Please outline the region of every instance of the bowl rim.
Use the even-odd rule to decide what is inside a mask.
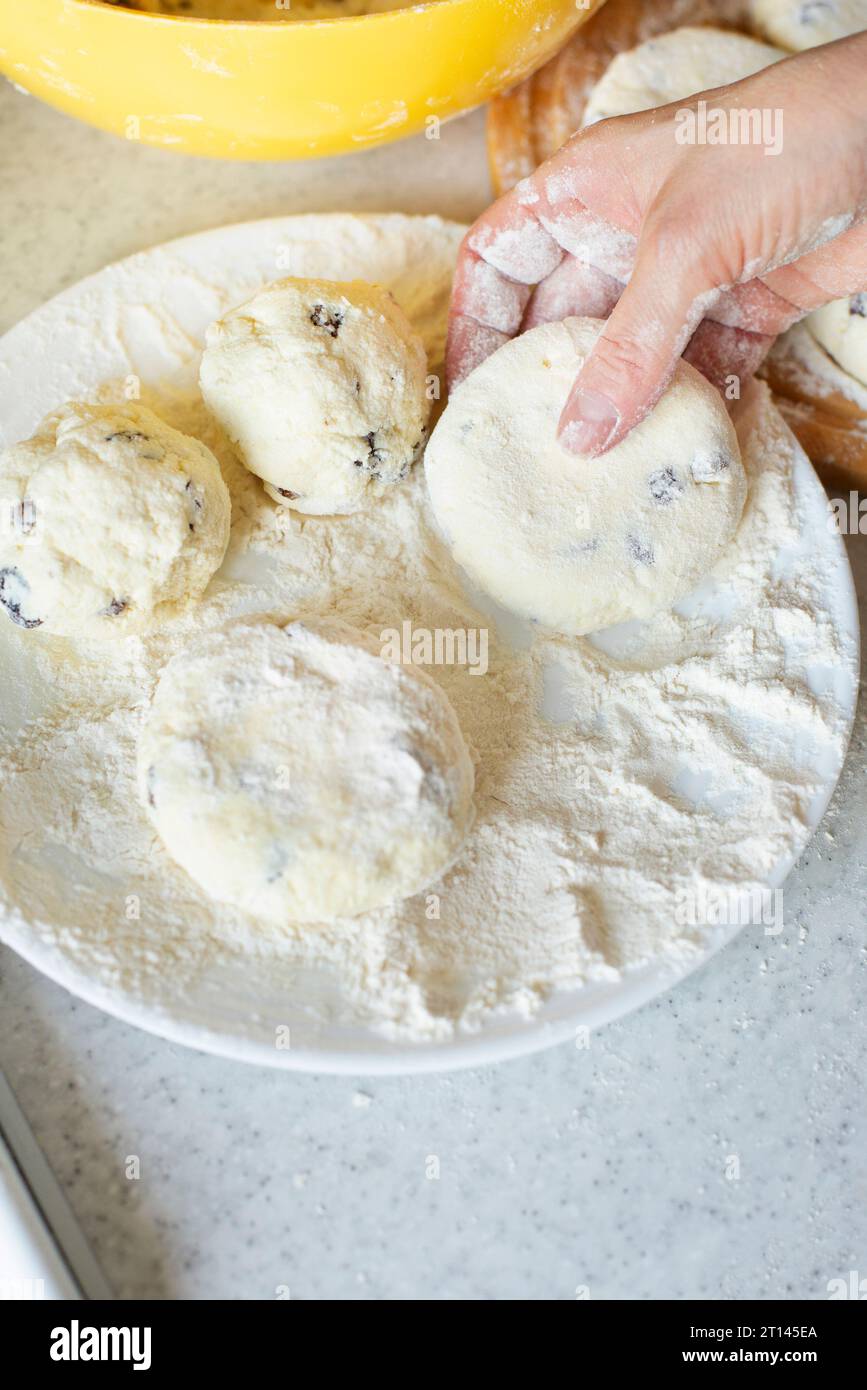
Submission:
[[[390,20],[407,14],[442,9],[498,7],[502,0],[409,0],[397,8],[357,15],[329,16],[297,20],[289,27],[283,19],[225,19],[193,14],[166,14],[132,9],[121,3],[114,3],[110,0],[70,0],[73,5],[130,16],[140,21],[167,23],[177,22],[213,26],[230,29],[260,29],[264,26],[276,27],[289,32],[328,25]]]

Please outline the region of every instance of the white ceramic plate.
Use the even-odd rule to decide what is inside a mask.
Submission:
[[[406,237],[406,219],[374,215],[353,219],[355,231],[336,266],[330,247],[329,217],[305,216],[238,225],[188,237],[107,268],[42,307],[0,340],[0,443],[26,438],[44,414],[65,399],[91,396],[102,382],[135,373],[145,382],[190,379],[190,341],[200,342],[206,324],[226,307],[282,273],[379,280],[389,283],[430,339],[439,334],[451,265],[462,228],[433,219],[414,219],[413,236]],[[152,992],[146,1000],[125,987],[122,974],[111,983],[64,947],[62,932],[49,941],[20,915],[0,921],[1,937],[41,971],[86,1000],[131,1023],[178,1042],[223,1055],[292,1069],[360,1074],[438,1070],[492,1062],[534,1051],[574,1036],[578,1025],[597,1026],[634,1010],[693,970],[736,933],[736,926],[717,929],[704,952],[686,965],[657,960],[619,980],[553,996],[532,1019],[497,1015],[477,1033],[448,1042],[412,1045],[389,1041],[364,1028],[321,1023],[302,1007],[289,1050],[275,1050],[272,1027],[259,1022],[293,1012],[292,989],[309,999],[327,998],[327,981],[293,976],[291,986],[275,977],[273,963],[237,955],[203,972],[182,998]],[[794,473],[803,547],[820,556],[823,579],[822,606],[846,656],[837,669],[816,671],[817,689],[832,687],[847,731],[851,728],[857,693],[858,620],[852,578],[842,541],[828,526],[825,494],[805,455],[795,446]],[[16,633],[16,648],[3,641],[7,670],[0,693],[0,722],[9,732],[38,710],[46,695]],[[780,886],[824,813],[841,769],[837,756],[823,768],[823,783],[808,809],[808,821],[774,869],[768,886]],[[423,260],[433,290],[429,300],[417,297],[418,263]],[[9,859],[0,819],[0,863]],[[60,861],[57,875],[70,875],[69,866]],[[780,563],[797,564],[797,554],[788,554]],[[159,303],[171,306],[171,314],[161,315]],[[713,595],[703,594],[703,604],[713,606]],[[76,883],[61,884],[74,894]]]

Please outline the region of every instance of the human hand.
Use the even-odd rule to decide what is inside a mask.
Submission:
[[[535,324],[576,314],[609,319],[576,381],[559,420],[559,441],[571,452],[594,456],[615,445],[643,418],[663,392],[681,352],[722,389],[733,378],[742,383],[755,372],[777,333],[826,302],[867,287],[867,83],[866,33],[786,59],[739,83],[662,108],[601,122],[576,135],[534,174],[494,204],[471,228],[458,255],[449,331],[446,372],[451,387],[505,341]],[[761,144],[681,144],[676,137],[676,113],[696,108],[700,98],[715,109],[783,111],[782,149],[769,157]]]

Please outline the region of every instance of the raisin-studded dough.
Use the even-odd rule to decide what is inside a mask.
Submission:
[[[671,384],[653,411],[620,443],[599,459],[585,460],[565,453],[555,438],[557,423],[577,372],[603,326],[598,319],[574,318],[537,327],[497,350],[457,388],[432,435],[426,454],[426,476],[435,516],[456,561],[492,597],[511,611],[564,633],[578,635],[662,610],[695,587],[733,537],[745,503],[746,480],[734,431],[718,392],[688,364],[680,362]]]
[[[583,118],[584,127],[604,118],[629,114],[685,99],[693,94],[739,81],[785,57],[783,51],[740,34],[712,28],[686,26],[655,37],[615,57],[590,94]]]
[[[805,322],[813,336],[841,367],[862,384],[867,385],[867,292],[860,292],[846,299],[834,301],[811,314]]]
[[[772,41],[792,51],[800,51],[851,35],[867,28],[867,0],[752,0],[752,16],[755,27]]]
[[[169,853],[210,896],[277,923],[351,916],[413,894],[438,877],[459,853],[472,818],[473,768],[457,720],[444,692],[421,670],[384,659],[373,641],[338,620],[287,621],[260,616],[237,621],[173,658],[163,672],[139,742],[140,795]]]
[[[236,446],[246,466],[264,480],[269,496],[293,509],[310,514],[348,514],[405,477],[424,445],[429,407],[424,346],[390,292],[362,281],[345,282],[288,278],[271,285],[208,328],[199,381],[207,405]]]
[[[0,611],[23,631],[109,637],[140,629],[200,595],[222,561],[229,539],[230,501],[216,458],[202,443],[172,428],[140,404],[100,405],[69,403],[43,420],[35,436],[0,453],[0,500],[4,523],[0,532]]]

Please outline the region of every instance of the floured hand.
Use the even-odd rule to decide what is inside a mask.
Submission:
[[[867,33],[777,63],[740,82],[702,96],[714,110],[783,113],[780,152],[768,156],[764,144],[687,144],[678,142],[678,112],[698,109],[699,98],[602,122],[576,135],[532,176],[494,204],[472,227],[464,240],[456,271],[448,345],[448,380],[453,387],[498,347],[533,324],[572,315],[611,316],[573,388],[559,422],[561,444],[575,453],[597,455],[620,441],[655,405],[681,352],[718,385],[751,377],[777,334],[818,306],[867,286],[867,163],[863,142],[867,95],[862,78],[867,51]]]

